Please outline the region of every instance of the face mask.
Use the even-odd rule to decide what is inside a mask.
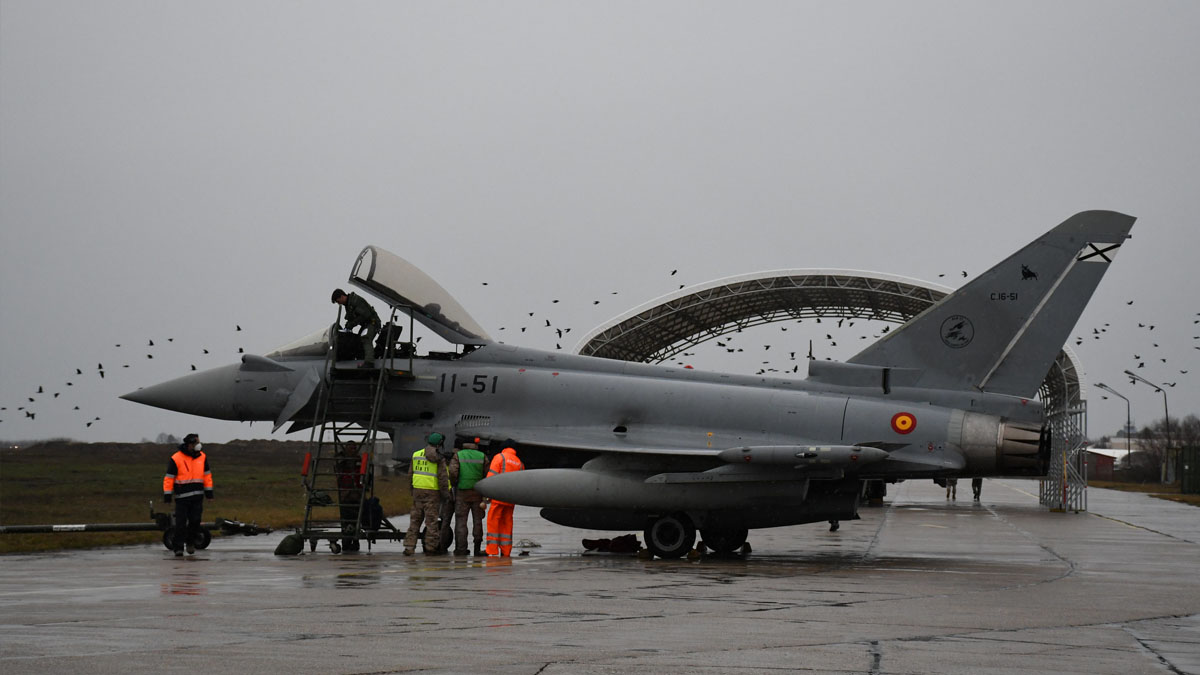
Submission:
[[[201,451],[203,447],[202,443],[198,442],[197,442],[194,447],[195,452],[199,452]]]

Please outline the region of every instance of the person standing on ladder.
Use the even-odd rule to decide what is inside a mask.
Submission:
[[[363,368],[374,368],[374,342],[381,325],[381,320],[373,307],[356,293],[347,293],[339,288],[332,291],[332,303],[343,305],[345,309],[345,330],[351,331],[359,327],[363,329],[360,335],[364,354]]]
[[[423,521],[426,532],[423,547],[426,555],[441,555],[438,519],[441,502],[450,497],[450,486],[445,462],[438,452],[444,441],[444,435],[435,431],[427,436],[426,446],[413,454],[409,470],[411,482],[412,507],[409,526],[405,539],[404,555],[413,555]]]
[[[514,504],[492,499],[487,516],[487,535],[486,554],[490,555],[511,556],[512,536]],[[492,458],[487,477],[495,475],[524,469],[523,463],[519,459],[513,446],[516,442],[510,439],[505,441],[503,450]]]
[[[483,535],[483,496],[474,489],[475,483],[482,479],[484,474],[485,456],[474,442],[466,442],[451,461],[448,470],[451,483],[457,490],[455,497],[454,526],[455,555],[467,555],[467,518],[469,513],[472,520],[472,531],[474,544],[473,553],[476,557],[482,555],[481,546]]]

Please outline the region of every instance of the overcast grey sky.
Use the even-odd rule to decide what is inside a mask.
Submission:
[[[579,335],[631,307],[684,285],[765,269],[836,267],[874,270],[957,286],[1079,210],[1105,208],[1140,218],[1076,330],[1088,380],[1104,381],[1132,398],[1137,423],[1162,417],[1162,397],[1120,375],[1141,360],[1147,378],[1168,383],[1172,415],[1200,412],[1200,309],[1194,259],[1200,240],[1200,4],[1192,2],[656,2],[557,3],[53,2],[6,0],[0,4],[0,317],[0,439],[70,436],[84,441],[127,440],[197,430],[211,440],[266,436],[270,427],[203,420],[118,400],[129,390],[238,359],[237,348],[260,354],[333,321],[329,297],[365,244],[384,246],[430,272],[498,339],[534,347],[575,346],[540,327],[543,316]],[[1090,432],[1097,436],[1122,426],[1125,404],[1090,393]],[[762,359],[709,348],[689,360],[698,367],[752,373]],[[846,359],[866,344],[849,332],[836,348],[818,342],[818,356]],[[779,349],[807,350],[806,337],[767,326]]]

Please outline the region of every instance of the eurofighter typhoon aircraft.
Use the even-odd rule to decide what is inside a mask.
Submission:
[[[724,374],[529,349],[495,342],[440,285],[402,258],[370,245],[358,257],[349,280],[458,346],[455,352],[414,355],[410,344],[383,366],[390,371],[378,425],[392,437],[396,458],[408,456],[432,430],[494,442],[515,441],[528,469],[484,479],[477,488],[488,497],[540,508],[542,517],[564,526],[609,530],[643,530],[647,547],[659,557],[679,557],[693,546],[697,529],[711,549],[730,552],[744,544],[749,529],[855,518],[863,480],[959,476],[1044,475],[1050,445],[1041,403],[1032,400],[1119,247],[1128,237],[1135,218],[1107,210],[1076,214],[844,363],[812,361],[807,380]],[[217,419],[294,423],[289,431],[313,426],[324,392],[333,391],[332,409],[344,421],[370,422],[370,403],[339,401],[330,379],[356,368],[357,338],[338,341],[337,325],[268,354],[141,389],[123,397],[139,403]]]

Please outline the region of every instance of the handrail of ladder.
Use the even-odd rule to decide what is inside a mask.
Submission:
[[[363,438],[368,461],[368,466],[360,493],[358,513],[354,527],[353,538],[361,538],[363,533],[362,520],[363,510],[369,498],[374,496],[374,457],[379,421],[389,375],[393,365],[397,336],[388,331],[386,338],[379,370],[376,376],[371,411]],[[335,384],[339,333],[335,328],[340,325],[343,308],[339,307],[336,322],[331,330],[330,347],[326,354],[323,377],[322,396],[315,407],[313,421],[310,431],[310,447],[316,442],[317,448],[316,462],[320,463],[326,428],[329,423],[328,416]],[[306,480],[308,498],[316,487],[316,477],[320,472],[316,466]],[[305,529],[307,534],[307,525],[311,520],[313,504],[310,497],[306,500]],[[398,309],[393,307],[388,323],[389,330],[394,324]],[[338,431],[335,423],[333,446],[338,446]],[[412,360],[412,350],[409,350],[410,372]],[[410,328],[412,319],[410,312]]]

